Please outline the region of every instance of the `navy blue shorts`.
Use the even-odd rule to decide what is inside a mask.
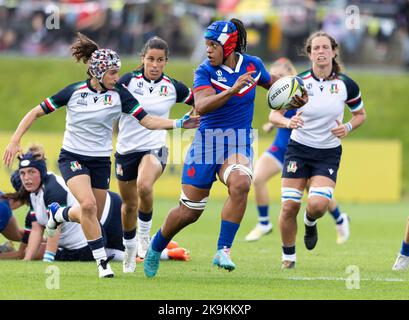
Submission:
[[[92,252],[88,245],[84,247],[83,248],[71,250],[62,248],[58,248],[57,253],[56,251],[55,260],[58,261],[93,261],[94,259]]]
[[[282,178],[306,178],[308,179],[314,176],[324,176],[329,178],[336,182],[342,151],[342,146],[326,149],[319,149],[306,146],[291,140],[290,140],[287,151],[285,156],[282,174]]]
[[[93,157],[80,155],[61,149],[58,161],[60,171],[66,183],[70,179],[75,176],[86,174],[86,175],[90,176],[92,188],[103,189],[109,189],[110,176],[110,172],[111,164],[110,157]]]
[[[162,173],[166,166],[168,155],[168,148],[164,146],[160,148],[146,151],[130,153],[125,155],[122,155],[117,152],[115,154],[115,170],[116,178],[121,181],[128,181],[135,180],[138,175],[138,168],[142,159],[145,155],[150,154],[154,155],[160,162],[162,166]]]
[[[102,225],[102,229],[104,238],[104,244],[106,248],[115,249],[123,251],[125,250],[122,239],[123,232],[122,232],[121,209],[122,202],[120,196],[114,192],[108,191],[110,196],[111,200],[108,216]]]
[[[8,201],[4,200],[3,200],[1,201],[0,202],[0,232],[2,232],[7,226],[11,217],[12,217],[12,211],[10,208]]]

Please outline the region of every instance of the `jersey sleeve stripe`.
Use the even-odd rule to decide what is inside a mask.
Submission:
[[[363,106],[364,105],[362,101],[360,100],[358,104],[352,105],[348,104],[348,106],[350,110],[350,111],[354,112],[360,110]]]
[[[354,103],[360,99],[361,97],[361,93],[359,93],[358,96],[347,101],[346,102],[347,104]]]
[[[204,89],[208,88],[212,88],[212,86],[210,85],[202,85],[204,86],[200,86],[196,88],[194,88],[194,92],[197,92]]]
[[[50,112],[51,112],[55,111],[58,107],[54,104],[51,98],[48,98],[44,100],[44,101]]]
[[[189,93],[185,99],[184,99],[183,103],[187,103],[188,105],[189,101],[190,103],[193,97],[193,93],[191,89],[189,88],[188,87]]]

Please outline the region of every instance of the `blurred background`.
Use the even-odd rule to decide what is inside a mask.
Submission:
[[[249,53],[268,59],[285,56],[296,62],[304,60],[297,53],[306,37],[313,31],[321,29],[331,34],[343,47],[343,59],[347,63],[369,66],[391,65],[409,68],[409,2],[405,0],[329,0],[325,1],[299,0],[159,0],[113,0],[109,1],[63,0],[56,1],[48,0],[0,0],[0,54],[6,54],[65,56],[69,55],[67,45],[71,43],[76,31],[80,31],[88,35],[101,45],[117,50],[123,55],[133,55],[139,52],[144,42],[154,35],[158,35],[170,43],[173,57],[191,58],[195,62],[199,62],[203,56],[202,30],[214,19],[233,16],[243,19],[249,31]]]
[[[300,53],[309,33],[322,29],[332,35],[341,45],[340,55],[346,71],[360,86],[368,117],[367,122],[344,141],[344,153],[337,190],[337,199],[352,202],[396,202],[409,197],[409,101],[407,93],[409,86],[409,0],[334,0],[330,1],[270,0],[174,0],[117,0],[107,1],[63,0],[58,1],[44,0],[0,0],[0,149],[2,153],[12,133],[25,113],[44,99],[69,84],[86,78],[86,65],[74,64],[69,48],[77,31],[84,33],[102,46],[117,50],[123,59],[122,73],[129,72],[140,64],[139,52],[146,40],[155,35],[162,37],[170,45],[170,59],[165,73],[192,86],[194,69],[205,57],[203,34],[205,28],[214,20],[236,17],[244,22],[248,32],[248,53],[262,57],[267,67],[275,59],[285,56],[292,60],[300,72],[308,67],[308,59]],[[65,111],[59,111],[48,118],[37,121],[23,140],[23,146],[27,147],[31,141],[46,144],[50,169],[58,173],[56,162],[65,125]],[[259,130],[260,142],[257,147],[260,154],[272,141],[275,134],[266,134],[260,128],[267,119],[269,111],[265,102],[265,90],[258,89],[253,127]],[[180,165],[170,165],[155,190],[161,196],[177,199],[179,188],[165,188],[170,183],[180,183]],[[0,184],[4,192],[8,183],[9,169],[1,165]],[[276,177],[272,180],[273,199],[278,200],[280,178]],[[177,117],[186,112],[185,107],[174,107],[170,116]],[[221,185],[219,191],[214,191],[223,199],[225,190]],[[116,189],[114,178],[111,188]],[[344,118],[349,119],[349,111]]]

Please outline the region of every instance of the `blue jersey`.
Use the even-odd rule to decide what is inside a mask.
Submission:
[[[278,145],[286,148],[288,144],[292,130],[287,128],[278,128],[277,132],[273,145]],[[295,115],[296,113],[296,109],[292,109],[285,112],[284,117],[288,118],[289,119]]]
[[[9,205],[9,204],[8,200],[2,199],[0,199],[0,232],[2,232],[6,227],[12,215],[12,211]],[[0,196],[4,194],[1,191],[0,190]]]
[[[280,165],[282,165],[284,161],[285,154],[287,150],[287,148],[292,130],[287,128],[278,128],[277,131],[274,141],[269,147],[266,151],[268,153],[277,159]],[[291,109],[293,110],[289,110],[284,113],[284,117],[289,118],[293,117],[296,113],[296,109]]]
[[[199,130],[203,131],[206,129],[251,129],[254,110],[254,103],[256,91],[256,85],[266,84],[270,82],[271,77],[259,57],[243,54],[238,54],[239,59],[234,70],[224,65],[213,67],[207,59],[195,70],[194,83],[193,87],[195,92],[210,87],[215,89],[217,94],[231,88],[239,77],[244,74],[251,71],[256,71],[251,75],[255,80],[254,85],[249,85],[241,89],[239,93],[229,99],[226,104],[215,110],[201,116],[200,126]]]

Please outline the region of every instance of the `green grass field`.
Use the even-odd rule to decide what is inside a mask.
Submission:
[[[256,215],[254,203],[249,203],[247,212],[237,235],[232,251],[232,257],[238,268],[230,273],[211,266],[211,260],[214,254],[219,230],[219,213],[223,203],[210,200],[207,208],[198,222],[188,227],[175,237],[179,244],[190,250],[191,258],[190,262],[172,261],[162,261],[157,277],[148,280],[143,273],[143,266],[138,264],[135,274],[122,274],[122,264],[113,262],[112,268],[116,274],[114,279],[98,279],[95,263],[54,263],[60,270],[60,289],[46,289],[46,283],[49,276],[46,272],[48,264],[42,262],[0,261],[0,299],[161,299],[184,299],[191,300],[226,299],[261,300],[290,299],[407,299],[409,295],[409,272],[397,273],[391,270],[402,240],[409,203],[390,205],[341,205],[342,209],[350,214],[351,220],[351,238],[345,245],[336,245],[334,222],[329,214],[319,221],[319,241],[317,247],[311,252],[304,249],[302,215],[299,215],[299,231],[297,245],[297,266],[295,270],[280,271],[281,249],[278,228],[258,242],[248,243],[243,240],[246,234],[256,224]],[[153,231],[160,226],[169,208],[175,205],[176,201],[156,200],[155,205],[155,213]],[[345,272],[349,266],[356,266],[359,271],[359,289],[347,289],[349,273]],[[278,205],[272,205],[273,219],[276,225]],[[18,217],[21,222],[25,211],[20,210]]]

